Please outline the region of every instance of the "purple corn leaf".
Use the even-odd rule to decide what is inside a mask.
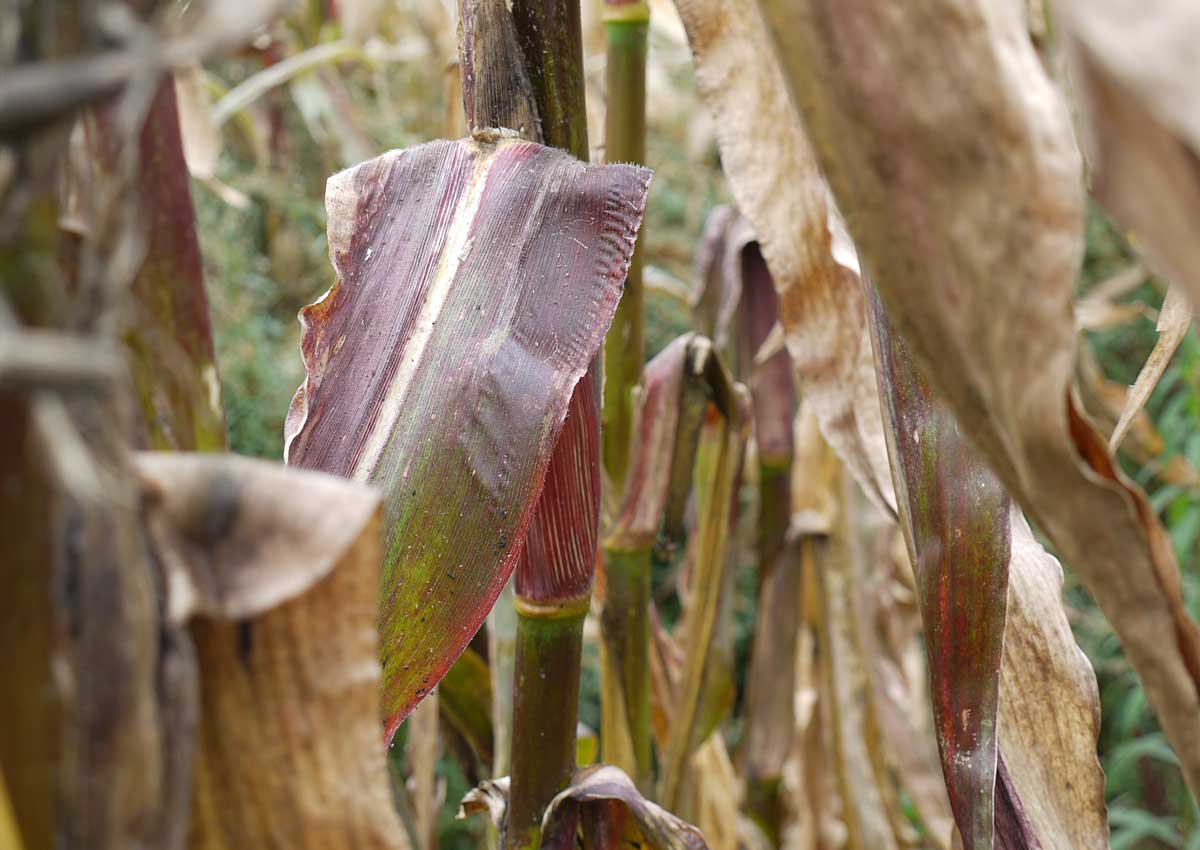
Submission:
[[[385,557],[380,616],[388,736],[439,680],[479,627],[516,563],[573,390],[596,352],[614,312],[644,207],[649,171],[631,166],[587,166],[558,151],[513,138],[434,143],[381,156],[331,178],[327,192],[331,257],[339,279],[323,298],[301,312],[306,379],[289,410],[285,450],[287,462],[378,484],[385,489]]]
[[[516,569],[514,590],[519,597],[539,603],[567,602],[589,595],[595,570],[601,494],[600,457],[600,408],[599,389],[590,368],[580,381],[571,397],[565,422],[550,460],[543,490],[533,515]]]
[[[912,362],[901,335],[892,328],[877,295],[870,289],[870,310],[896,500],[917,583],[931,682],[930,692],[943,771],[952,809],[966,850],[992,850],[997,754],[997,717],[1011,545],[1008,494],[982,458],[959,431],[953,415],[938,401]]]

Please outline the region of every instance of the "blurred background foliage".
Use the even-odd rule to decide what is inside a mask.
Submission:
[[[297,312],[332,284],[325,242],[324,183],[328,174],[387,149],[404,147],[459,132],[454,27],[451,7],[431,0],[398,0],[366,40],[344,33],[329,9],[310,1],[239,55],[201,69],[203,90],[222,122],[214,173],[193,183],[232,447],[239,453],[281,459],[283,422],[291,396],[302,378]],[[708,115],[697,101],[687,45],[670,3],[655,2],[648,71],[648,163],[655,171],[643,235],[647,268],[647,357],[688,328],[693,251],[709,211],[729,199]],[[1165,847],[1200,850],[1200,818],[1133,672],[1102,615],[1067,567],[1066,597],[1077,639],[1096,669],[1104,713],[1099,755],[1106,772],[1114,850]],[[1200,485],[1193,473],[1200,463],[1200,343],[1190,331],[1147,405],[1137,450],[1121,454],[1126,472],[1147,489],[1179,555],[1189,609],[1200,616]],[[1145,276],[1110,302],[1114,317],[1082,333],[1080,341],[1109,381],[1131,384],[1156,340],[1154,317],[1163,299],[1163,281]],[[1129,242],[1100,210],[1093,209],[1087,232],[1087,253],[1079,282],[1081,297],[1138,262]],[[602,155],[604,41],[596,9],[585,2],[585,50],[593,160]],[[443,848],[479,847],[481,825],[452,818],[468,782],[452,758],[443,758],[437,773],[448,785],[438,839]],[[752,630],[755,581],[752,563],[746,563],[738,581],[737,667],[743,676]],[[593,645],[586,652],[580,720],[595,729],[599,724],[597,658]],[[656,597],[668,623],[676,613],[672,564],[656,570]]]

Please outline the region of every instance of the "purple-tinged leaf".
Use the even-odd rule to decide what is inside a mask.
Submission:
[[[547,808],[542,825],[541,849],[546,850],[574,850],[582,837],[582,846],[591,850],[623,850],[629,847],[645,847],[649,850],[707,850],[707,844],[700,830],[642,796],[630,778],[619,768],[605,763],[577,770],[568,787],[555,797]],[[510,794],[510,778],[503,777],[496,780],[486,780],[465,795],[458,814],[459,818],[477,814],[486,814],[500,831],[504,829]]]
[[[959,431],[953,416],[936,398],[917,370],[900,335],[892,327],[873,289],[869,301],[897,505],[917,584],[931,681],[930,693],[943,769],[951,805],[966,850],[991,850],[993,839],[1000,665],[1003,648],[1010,550],[1008,494],[980,456]]]
[[[691,486],[694,460],[705,415],[711,401],[724,419],[739,417],[737,388],[709,339],[690,332],[675,339],[646,366],[634,421],[633,446],[625,495],[606,546],[626,550],[649,547],[658,540],[668,547],[675,544],[682,532],[683,516]]]
[[[573,390],[596,352],[614,312],[644,206],[649,171],[629,166],[587,166],[558,151],[513,139],[480,138],[389,153],[332,177],[327,192],[331,257],[339,279],[322,299],[301,312],[306,378],[289,411],[285,452],[290,463],[379,484],[386,489],[386,555],[380,616],[388,735],[444,673],[476,631],[516,563]]]
[[[754,422],[760,462],[776,466],[789,464],[792,452],[792,427],[797,405],[792,363],[785,348],[759,356],[780,319],[780,300],[758,240],[748,220],[731,207],[717,207],[710,215],[697,254],[697,289],[693,297],[693,309],[697,323],[727,356],[735,376],[749,384],[754,405]]]
[[[599,390],[590,368],[580,381],[571,397],[565,422],[549,463],[541,496],[534,512],[516,568],[514,590],[520,598],[539,603],[569,602],[589,595],[595,571],[601,495]]]
[[[649,850],[708,850],[700,830],[642,796],[628,776],[612,765],[597,765],[577,772],[570,785],[551,802],[543,821],[543,849],[548,850],[571,850],[576,847],[576,835],[582,829],[586,846],[595,850],[621,850],[628,847],[645,847]]]

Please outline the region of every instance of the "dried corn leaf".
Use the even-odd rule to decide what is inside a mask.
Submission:
[[[769,36],[753,0],[676,0],[695,60],[697,85],[714,119],[724,171],[728,175],[739,208],[751,223],[775,282],[788,350],[805,395],[814,408],[823,433],[875,502],[888,507],[890,496],[875,489],[871,468],[886,464],[863,300],[856,283],[857,264],[847,239],[843,239],[828,200],[828,192],[804,133],[804,128],[788,101],[784,80],[776,63],[770,60]]]
[[[842,472],[833,483],[841,506],[829,536],[814,542],[817,580],[820,589],[821,685],[828,695],[835,771],[848,834],[848,850],[888,850],[899,846],[889,816],[888,777],[881,773],[877,753],[880,732],[869,693],[873,683],[864,649],[861,595],[854,560],[858,555],[850,535],[844,500],[849,483]]]
[[[659,798],[672,810],[680,806],[686,784],[690,784],[687,767],[694,752],[712,733],[733,704],[734,692],[732,647],[726,622],[732,611],[734,575],[728,554],[732,511],[749,421],[749,400],[742,384],[734,387],[739,397],[731,414],[722,417],[712,405],[695,456],[696,527],[691,538],[694,543],[684,615],[679,630],[686,637],[678,642],[684,647],[683,663],[668,714],[671,718],[661,758]]]
[[[1084,579],[1121,638],[1194,789],[1200,787],[1200,634],[1183,607],[1174,555],[1142,492],[1118,475],[1102,439],[1079,411],[1071,392],[1074,279],[1080,258],[1083,208],[1080,162],[1064,107],[1043,71],[1016,4],[932,0],[890,8],[886,14],[856,14],[831,0],[764,0],[787,80],[839,201],[854,213],[850,223],[861,255],[921,370],[1014,497]]]
[[[633,446],[625,494],[605,548],[631,550],[649,547],[659,539],[670,547],[681,537],[684,511],[691,488],[693,465],[705,413],[711,401],[724,418],[736,416],[738,403],[734,382],[708,339],[692,332],[676,338],[645,367],[635,413]]]
[[[733,374],[749,385],[754,406],[754,429],[760,464],[784,465],[790,462],[796,401],[791,362],[787,351],[780,349],[758,357],[779,319],[780,303],[773,280],[750,223],[732,208],[721,206],[711,212],[697,254],[697,280],[700,285],[692,300],[698,326],[712,326],[711,336],[725,354]]]
[[[188,617],[200,673],[202,705],[190,846],[194,848],[404,848],[403,831],[392,807],[383,746],[378,736],[379,670],[374,621],[380,556],[380,496],[366,487],[327,476],[244,458],[165,453],[140,455],[138,463],[152,538],[169,575],[169,610]]]
[[[1158,339],[1130,389],[1119,419],[1109,439],[1109,448],[1113,453],[1120,446],[1137,416],[1165,371],[1173,355],[1183,340],[1192,324],[1192,310],[1182,290],[1173,285],[1168,291],[1157,323]]]
[[[381,619],[386,711],[389,734],[442,675],[474,634],[513,568],[574,388],[597,349],[616,305],[645,200],[648,171],[628,166],[586,166],[557,151],[512,139],[435,143],[380,157],[335,176],[329,182],[330,250],[339,280],[325,297],[303,311],[306,378],[287,417],[288,462],[380,484],[386,489],[386,552]]]
[[[1137,5],[1117,0],[1063,0],[1053,5],[1068,57],[1071,80],[1080,99],[1085,149],[1092,167],[1094,193],[1131,231],[1135,246],[1144,249],[1168,278],[1182,286],[1194,303],[1200,299],[1200,247],[1194,237],[1194,223],[1200,216],[1200,104],[1195,80],[1200,79],[1200,60],[1194,48],[1200,36],[1200,7],[1189,0],[1159,0]]]
[[[1019,510],[1012,509],[1010,517],[1011,552],[1006,627],[1000,677],[999,741],[1001,762],[1007,764],[1010,775],[1007,780],[1044,850],[1074,850],[1078,848],[1108,848],[1108,833],[1103,774],[1095,754],[1100,725],[1099,697],[1092,665],[1074,640],[1062,601],[1062,567],[1037,541]],[[1001,839],[1000,802],[997,798],[997,844]]]

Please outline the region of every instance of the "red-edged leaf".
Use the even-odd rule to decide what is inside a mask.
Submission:
[[[952,808],[966,850],[991,850],[993,839],[1000,665],[1003,647],[1010,552],[1009,496],[981,457],[960,433],[953,416],[936,398],[912,362],[902,337],[892,328],[876,294],[871,289],[870,310],[897,504],[917,583],[931,682],[930,691],[943,770]]]
[[[476,631],[516,562],[574,388],[595,354],[613,314],[644,206],[649,172],[630,166],[588,166],[540,145],[505,138],[439,142],[385,155],[330,178],[326,200],[330,216],[330,254],[339,278],[327,295],[301,313],[306,380],[289,411],[285,451],[289,462],[379,484],[386,489],[386,554],[380,618],[389,734],[439,679]]]

